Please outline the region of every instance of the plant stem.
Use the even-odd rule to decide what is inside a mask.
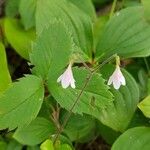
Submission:
[[[86,79],[84,86],[83,86],[81,91],[75,101],[70,109],[68,114],[65,118],[64,121],[58,130],[55,137],[54,138],[54,146],[55,144],[64,128],[66,125],[72,114],[74,108],[79,101],[81,96],[82,96],[83,93],[90,80],[95,72],[98,72],[96,71],[102,67],[111,60],[118,55],[115,54],[113,55],[104,61],[99,66],[89,73]]]
[[[118,0],[114,0],[112,6],[109,17],[110,19],[113,15],[116,7],[117,1]]]

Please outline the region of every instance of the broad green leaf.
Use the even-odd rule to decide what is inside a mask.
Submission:
[[[93,43],[92,21],[91,21],[90,17],[86,15],[83,11],[78,8],[78,7],[71,3],[66,0],[43,0],[39,0],[37,1],[36,18],[36,25],[37,33],[40,34],[45,27],[50,25],[49,24],[49,23],[54,21],[54,20],[59,18],[59,19],[63,20],[63,21],[71,33],[74,41],[77,46],[79,51],[84,52],[89,56],[91,56],[92,55]]]
[[[108,15],[103,15],[105,16],[99,16],[95,22],[94,25],[94,46],[96,46],[99,41],[100,37],[102,36],[103,30],[109,18]]]
[[[85,142],[89,141],[93,138],[94,138],[96,132],[94,132],[96,124],[95,119],[90,117],[91,116],[86,115],[80,116],[82,115],[72,115],[67,124],[65,127],[64,132],[69,138],[72,141]],[[62,121],[63,122],[65,118],[68,114],[66,112],[62,117],[61,119]]]
[[[112,145],[114,142],[121,134],[120,132],[117,132],[107,126],[104,125],[98,121],[97,122],[97,126],[96,130],[105,141],[107,143],[110,145]]]
[[[19,11],[21,16],[21,20],[24,25],[26,30],[34,26],[35,26],[35,18],[36,4],[37,0],[21,0],[20,3],[19,7]]]
[[[141,0],[142,3],[144,8],[144,14],[147,21],[150,21],[150,1],[148,0]]]
[[[138,104],[139,109],[141,110],[146,117],[150,118],[150,95],[148,96],[142,101]]]
[[[54,150],[53,142],[51,140],[47,139],[46,141],[41,144],[40,149],[43,150]]]
[[[11,83],[11,79],[8,68],[7,63],[6,53],[5,50],[4,46],[0,41],[0,92],[2,92],[6,89],[8,88],[8,87]]]
[[[134,127],[136,128],[132,128],[128,130],[119,137],[113,145],[111,150],[149,150],[150,148],[150,142],[149,144],[150,138],[150,128],[148,127]]]
[[[5,13],[7,17],[14,17],[19,14],[19,10],[18,12],[19,8],[20,0],[6,0],[5,9]]]
[[[78,7],[92,18],[93,22],[96,18],[96,13],[94,7],[94,6],[91,0],[67,0],[71,2]]]
[[[101,110],[107,107],[113,100],[112,95],[109,91],[108,89],[109,89],[107,85],[104,84],[104,80],[99,73],[95,73],[91,78],[89,83],[88,83],[81,96],[78,102],[75,106],[73,110],[74,113],[82,114],[83,113],[89,114],[99,118],[100,114],[100,110]],[[73,71],[74,77],[76,81],[76,88],[74,89],[71,88],[63,89],[60,84],[56,82],[58,77],[62,74],[63,71],[61,70],[58,72],[49,72],[48,87],[52,95],[61,106],[68,110],[70,110],[73,105],[75,102],[79,94],[82,90],[82,89],[85,84],[86,80],[89,76],[89,70],[82,68],[74,68]]]
[[[143,7],[136,6],[138,7],[130,7],[120,11],[109,20],[104,29],[103,34],[99,40],[99,43],[97,44],[96,51],[96,55],[97,59],[103,59],[108,57],[116,53],[120,56],[124,58],[137,57],[142,57],[149,56],[150,54],[150,37],[149,39],[150,33],[150,27],[148,23],[143,19]],[[130,14],[135,14],[133,15]]]
[[[37,115],[40,109],[43,99],[44,93],[44,89],[43,84],[41,79],[35,76],[31,75],[27,75],[27,76],[22,78],[17,82],[13,83],[12,86],[7,89],[0,97],[0,129],[4,129],[9,128],[9,130],[15,129],[17,127],[21,127],[24,125],[28,125]]]
[[[35,70],[33,72],[37,75],[42,76],[44,79],[47,78],[48,73],[51,68],[51,71],[56,71],[63,68],[69,63],[69,59],[72,51],[73,51],[74,44],[71,37],[69,32],[65,25],[62,21],[56,21],[56,19],[53,23],[49,23],[49,26],[44,29],[36,41],[33,46],[33,50],[30,56],[31,63],[35,66],[33,70]]]
[[[126,86],[120,86],[122,87],[118,90],[115,90],[111,85],[111,90],[110,90],[114,96],[114,100],[107,108],[102,110],[101,113],[100,115],[99,113],[100,119],[99,119],[104,125],[108,126],[117,131],[121,131],[121,132],[125,130],[129,124],[137,107],[137,105],[139,101],[139,89],[137,85],[137,84],[133,78],[127,71],[123,70],[122,70],[126,80]],[[108,79],[113,72],[115,68],[113,65],[106,65],[106,66],[102,68],[101,72],[103,77],[108,80]]]
[[[49,136],[55,133],[55,127],[53,123],[46,119],[42,118],[36,118],[36,119],[32,121],[29,125],[23,128],[17,129],[17,130],[14,134],[13,136],[16,140],[25,145],[36,145],[47,139]]]
[[[25,31],[23,27],[20,23],[19,20],[15,19],[11,19],[7,18],[4,23],[5,34],[8,41],[11,45],[17,52],[20,55],[24,58],[27,59],[29,59],[29,53],[31,50],[31,43],[35,38],[35,32],[36,31],[32,30]]]

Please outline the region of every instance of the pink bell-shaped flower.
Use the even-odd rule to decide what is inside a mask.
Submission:
[[[120,69],[119,65],[117,65],[115,71],[113,73],[110,77],[107,84],[109,85],[113,84],[113,87],[118,90],[119,89],[121,85],[126,85],[125,77],[123,75]]]
[[[62,87],[65,89],[70,86],[73,88],[75,88],[75,80],[73,76],[72,69],[72,64],[70,63],[65,71],[57,80],[57,82],[61,82]]]

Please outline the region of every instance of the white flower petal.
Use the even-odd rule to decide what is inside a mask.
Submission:
[[[110,77],[107,84],[110,85],[113,83],[113,87],[118,90],[119,89],[121,85],[126,85],[126,82],[124,77],[121,71],[119,66],[117,66],[115,70],[111,76]]]
[[[62,79],[62,74],[57,80],[58,84]]]
[[[114,80],[113,83],[113,87],[117,90],[120,88],[121,84],[118,80]]]
[[[71,87],[73,88],[77,87],[75,85],[75,81],[72,81],[71,83]]]
[[[72,88],[75,88],[75,81],[73,77],[71,66],[71,64],[69,64],[68,68],[66,70],[57,80],[57,82],[58,82],[62,81],[61,82],[62,87],[66,89],[68,86],[69,88],[69,84]]]

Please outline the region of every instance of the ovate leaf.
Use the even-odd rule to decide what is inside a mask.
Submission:
[[[0,129],[4,129],[9,128],[9,130],[15,129],[17,127],[21,127],[26,124],[29,124],[37,115],[40,109],[42,102],[44,94],[44,90],[43,86],[42,81],[41,79],[37,77],[32,75],[28,75],[28,76],[22,78],[17,82],[13,83],[11,87],[6,90],[0,97]]]
[[[95,135],[94,129],[95,129],[96,124],[95,119],[87,115],[82,115],[84,116],[78,115],[72,115],[64,129],[64,133],[68,136],[71,141],[75,141],[84,142],[90,141]],[[62,117],[61,119],[62,121],[63,122],[65,118],[68,114],[69,113],[65,113]]]
[[[32,30],[25,31],[23,27],[20,23],[19,20],[15,19],[7,19],[9,18],[5,19],[4,27],[5,31],[5,34],[8,41],[11,45],[17,52],[19,54],[24,58],[27,59],[29,59],[29,53],[31,50],[31,43],[35,38],[35,32],[36,31]]]
[[[92,56],[93,42],[92,22],[90,18],[90,17],[86,15],[83,11],[78,8],[78,7],[71,3],[66,0],[43,0],[39,0],[37,1],[36,22],[36,27],[38,35],[40,33],[41,33],[44,28],[49,25],[49,22],[52,22],[57,18],[61,19],[64,22],[71,33],[75,43],[78,47],[78,50],[85,52],[88,56]]]
[[[37,0],[27,0],[29,1],[25,0],[21,0],[20,3],[19,7],[19,11],[21,16],[21,20],[25,27],[25,29],[28,29],[34,26],[35,26],[35,18],[36,4]]]
[[[96,73],[91,77],[91,78],[89,82],[83,92],[78,102],[75,106],[73,110],[74,113],[82,114],[83,113],[89,114],[99,118],[100,114],[100,110],[101,110],[107,107],[113,100],[112,95],[109,91],[108,89],[109,89],[107,85],[104,84],[105,80],[102,78],[100,74]],[[74,68],[73,71],[74,77],[76,81],[76,88],[74,89],[70,88],[64,89],[62,87],[59,83],[56,82],[58,77],[59,77],[62,72],[61,70],[58,72],[49,72],[48,87],[52,95],[60,105],[68,110],[70,110],[73,105],[75,102],[79,94],[82,90],[83,86],[84,86],[86,81],[89,76],[89,72],[87,69],[81,68]]]
[[[40,149],[43,150],[54,150],[53,142],[51,140],[47,139],[46,141],[41,144]]]
[[[137,105],[139,101],[139,89],[137,85],[137,84],[133,78],[127,71],[123,70],[122,70],[126,80],[126,86],[120,86],[122,87],[118,90],[115,90],[111,85],[111,92],[112,92],[114,96],[114,100],[107,108],[102,110],[100,115],[100,121],[107,126],[108,126],[117,131],[124,131],[128,126],[132,118],[137,107]],[[104,78],[108,80],[108,79],[115,69],[115,67],[111,65],[108,65],[102,68],[101,72]]]
[[[17,130],[13,136],[16,140],[25,145],[36,145],[47,139],[49,136],[55,133],[55,128],[54,124],[46,119],[42,118],[36,118],[36,119],[32,121],[29,125],[23,128],[19,129],[17,129]]]
[[[9,72],[7,64],[6,54],[4,46],[0,41],[0,92],[2,92],[6,89],[7,89],[11,82],[11,78]]]
[[[143,4],[144,10],[145,19],[148,21],[150,21],[150,1],[148,0],[141,0],[142,4]]]
[[[138,104],[139,109],[141,110],[146,117],[150,118],[150,95],[148,96],[142,101]]]
[[[119,137],[113,145],[112,148],[112,150],[128,150],[126,149],[135,150],[146,150],[150,149],[150,142],[149,144],[150,138],[150,128],[148,127],[135,127],[137,128],[132,128],[128,130]]]
[[[65,67],[68,64],[70,55],[73,49],[74,44],[73,43],[72,38],[65,25],[62,21],[56,21],[56,19],[53,23],[49,23],[49,26],[44,29],[38,38],[36,42],[33,46],[33,51],[30,56],[31,63],[35,66],[34,71],[35,74],[43,77],[44,79],[47,78],[48,73],[50,69],[56,72],[56,71],[61,69]]]
[[[96,12],[94,8],[94,6],[91,0],[67,0],[71,2],[83,11],[88,15],[90,16],[92,20],[95,20],[96,18]]]
[[[96,48],[96,54],[97,58],[105,58],[111,56],[111,55],[116,53],[120,56],[124,57],[125,58],[136,57],[140,57],[149,56],[150,54],[150,37],[149,39],[150,33],[150,27],[148,23],[144,20],[143,9],[143,7],[137,7],[139,6],[135,7],[130,7],[123,10],[122,10],[112,17],[106,25],[104,29],[103,34],[99,40],[99,41]],[[130,14],[135,14],[133,15]]]

